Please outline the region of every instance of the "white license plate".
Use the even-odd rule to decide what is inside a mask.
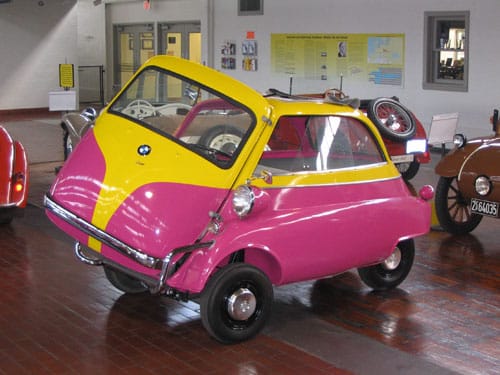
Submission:
[[[417,153],[421,152],[422,153],[427,151],[427,140],[425,139],[411,139],[413,140],[408,140],[406,144],[406,152],[409,153]]]
[[[471,200],[471,212],[477,214],[489,216],[494,217],[499,217],[499,203],[495,202],[492,202],[473,198]]]
[[[393,163],[403,163],[412,162],[414,159],[414,155],[412,154],[407,154],[405,155],[401,155],[391,156],[391,161],[392,159]]]

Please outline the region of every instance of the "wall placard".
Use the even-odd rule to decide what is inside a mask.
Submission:
[[[348,77],[352,80],[374,84],[402,86],[404,74],[405,34],[271,34],[271,72],[276,73],[283,73],[291,76],[314,80],[331,80],[337,77]]]

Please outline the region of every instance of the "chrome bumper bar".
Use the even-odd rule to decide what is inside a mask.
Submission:
[[[134,260],[144,266],[157,269],[161,268],[161,259],[149,256],[131,247],[81,218],[62,207],[53,200],[52,200],[47,193],[44,198],[44,206],[51,212],[69,224],[119,252]]]
[[[194,244],[173,249],[165,258],[158,258],[147,255],[121,241],[67,210],[54,201],[47,193],[44,197],[44,205],[46,209],[69,224],[99,241],[122,254],[142,265],[149,268],[161,270],[157,286],[151,289],[152,292],[159,292],[163,289],[167,277],[172,274],[173,268],[172,257],[181,253],[189,253],[202,248],[209,248],[215,241],[203,242],[199,242]],[[75,245],[75,252],[78,258],[86,264],[97,265],[102,265],[101,261],[95,261],[83,255],[81,251],[80,245],[77,241]]]

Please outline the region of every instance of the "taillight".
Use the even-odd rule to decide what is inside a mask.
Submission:
[[[19,182],[15,184],[14,189],[15,192],[20,192],[24,189],[24,185],[21,183]]]
[[[14,201],[18,201],[22,196],[22,194],[25,189],[25,184],[26,180],[24,174],[20,173],[18,173],[13,176],[12,182],[13,200]]]

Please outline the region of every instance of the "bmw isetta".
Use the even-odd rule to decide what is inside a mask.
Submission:
[[[356,267],[362,280],[376,290],[395,288],[407,277],[414,259],[414,238],[429,231],[432,187],[424,186],[417,197],[412,195],[389,157],[376,127],[352,101],[327,102],[316,98],[281,97],[275,93],[264,95],[230,77],[205,66],[169,56],[156,56],[147,61],[101,113],[63,165],[45,198],[46,214],[60,228],[76,239],[74,249],[78,258],[87,264],[103,266],[106,277],[115,287],[126,293],[152,292],[183,300],[199,300],[202,323],[209,333],[221,343],[232,343],[250,339],[262,329],[271,312],[274,286],[331,276]]]

